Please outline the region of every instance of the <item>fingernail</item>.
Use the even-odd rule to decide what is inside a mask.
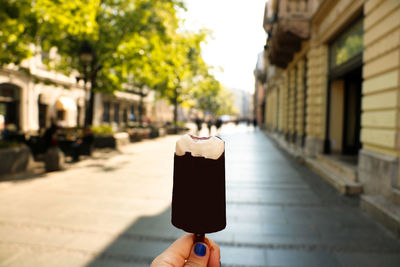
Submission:
[[[200,243],[196,243],[194,249],[194,251],[197,256],[201,256],[201,257],[205,256],[206,252],[206,246],[204,244]]]

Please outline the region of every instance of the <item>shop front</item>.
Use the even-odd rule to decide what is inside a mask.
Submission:
[[[325,153],[332,154],[357,155],[361,147],[360,134],[361,124],[362,70],[363,34],[363,19],[362,17],[355,20],[348,28],[338,35],[329,45],[329,67],[327,111],[327,115]]]
[[[19,112],[20,102],[20,88],[15,85],[7,83],[2,83],[4,84],[0,84],[0,129],[4,131],[4,128],[15,131],[20,128],[19,120],[19,116],[20,110]]]

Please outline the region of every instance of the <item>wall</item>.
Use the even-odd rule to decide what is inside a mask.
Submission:
[[[361,138],[363,145],[363,149],[360,154],[359,171],[360,180],[365,184],[365,192],[372,194],[390,195],[392,188],[400,187],[399,167],[400,147],[399,135],[400,127],[400,7],[400,1],[394,0],[368,0],[364,7],[364,37],[363,76],[362,125]]]
[[[328,60],[328,48],[324,45],[316,45],[311,47],[307,55],[308,66],[307,79],[307,85],[308,89],[307,98],[307,117],[306,119],[307,123],[306,130],[307,136],[323,140],[325,136],[326,99]]]
[[[398,134],[399,120],[398,116],[399,111],[400,59],[400,1],[393,0],[381,1],[371,0],[366,3],[364,10],[365,14],[364,27],[364,44],[365,50],[363,59],[364,63],[363,76],[364,80],[363,84],[362,119],[362,137],[363,147],[368,150],[393,156],[399,156],[399,145]]]

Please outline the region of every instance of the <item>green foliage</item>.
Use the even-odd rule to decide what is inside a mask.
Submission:
[[[175,121],[177,122],[173,122],[172,125],[175,125],[182,128],[186,128],[187,127],[185,122],[181,121]]]
[[[97,91],[106,92],[128,89],[144,92],[146,88],[156,90],[158,96],[166,99],[175,106],[194,107],[217,114],[230,109],[230,100],[223,88],[210,72],[201,55],[201,44],[204,43],[209,32],[205,30],[193,32],[179,30],[180,21],[176,14],[179,9],[185,8],[182,0],[34,0],[0,0],[0,64],[11,63],[19,64],[23,59],[29,57],[32,53],[29,48],[30,43],[40,45],[43,51],[48,51],[53,47],[57,48],[58,57],[47,65],[68,74],[75,70],[95,78],[98,83],[94,85]],[[78,56],[83,43],[89,43],[94,52],[93,66],[85,66]],[[105,129],[97,129],[101,132]]]
[[[194,98],[197,99],[196,108],[204,112],[208,112],[216,116],[226,114],[234,114],[233,105],[233,98],[232,94],[223,87],[218,80],[216,80],[214,76],[209,75],[200,80],[197,89],[194,93]]]
[[[165,44],[163,58],[160,65],[156,66],[156,72],[161,78],[159,83],[154,87],[162,97],[166,99],[175,106],[174,121],[177,121],[177,106],[181,105],[181,106],[189,108],[195,105],[194,93],[199,86],[199,81],[209,74],[208,68],[201,55],[201,43],[205,42],[206,36],[206,31],[203,30],[196,33],[194,32],[180,32],[176,31],[171,37],[170,41]]]
[[[98,31],[93,35],[83,34],[71,35],[81,43],[85,39],[93,46],[96,53],[97,66],[102,66],[101,70],[98,74],[98,90],[111,92],[110,91],[122,89],[124,84],[140,87],[146,86],[151,87],[154,83],[155,77],[150,66],[159,63],[157,55],[162,53],[162,40],[167,38],[169,30],[177,25],[175,15],[176,9],[182,6],[181,1],[171,0],[158,1],[156,0],[132,0],[128,1],[112,0],[103,0],[97,8],[93,8],[96,12],[95,21]],[[75,67],[81,65],[75,54],[71,51],[65,50],[64,56],[75,59]],[[135,78],[132,84],[132,77]]]
[[[0,66],[10,63],[19,64],[24,59],[28,57],[32,54],[28,46],[34,41],[34,37],[36,33],[37,27],[36,17],[32,11],[30,0],[0,0]]]
[[[113,134],[113,130],[111,126],[103,125],[99,126],[92,126],[91,129],[94,135],[101,136],[108,136]]]

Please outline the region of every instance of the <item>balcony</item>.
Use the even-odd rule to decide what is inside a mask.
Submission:
[[[310,23],[313,11],[313,7],[316,0],[270,0],[266,5],[264,19],[264,28],[268,35],[267,53],[271,64],[276,65],[284,69],[292,59],[294,53],[298,52],[301,48],[301,42],[310,38]]]

